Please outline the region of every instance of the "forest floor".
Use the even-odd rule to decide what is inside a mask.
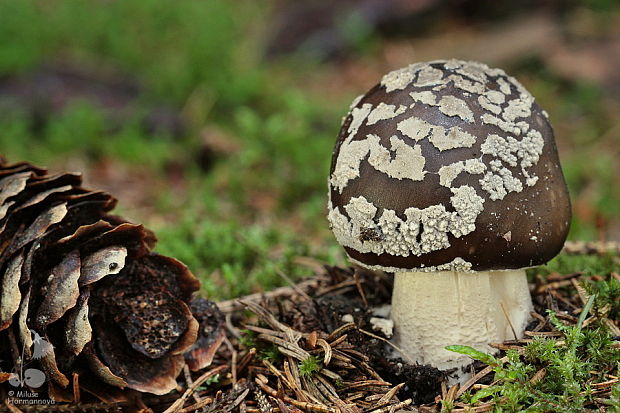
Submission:
[[[199,371],[186,370],[176,391],[164,396],[130,395],[128,402],[105,405],[82,391],[81,403],[57,405],[58,412],[105,411],[186,413],[195,411],[206,412],[290,413],[309,412],[335,413],[442,412],[620,412],[620,257],[617,250],[604,252],[594,246],[571,243],[551,267],[528,270],[534,306],[531,320],[522,339],[490,344],[498,353],[490,355],[454,342],[451,349],[472,358],[472,377],[461,386],[448,386],[448,372],[408,362],[390,340],[392,332],[382,326],[388,315],[393,279],[389,274],[367,272],[359,268],[333,267],[307,258],[303,264],[315,271],[315,276],[266,293],[215,303],[201,314],[210,327],[208,352],[212,358],[211,364]],[[39,406],[18,406],[22,412],[48,411]]]
[[[209,371],[189,373],[175,394],[141,401],[156,411],[175,411],[243,409],[248,412],[355,411],[380,413],[403,410],[504,411],[620,411],[618,328],[620,320],[620,262],[617,254],[561,255],[543,267],[528,271],[537,312],[524,340],[497,344],[499,353],[492,358],[460,347],[477,360],[475,379],[459,389],[446,387],[438,371],[379,358],[389,344],[369,323],[370,308],[390,303],[389,278],[349,269],[345,255],[330,233],[325,217],[329,163],[340,122],[353,98],[371,88],[385,72],[419,61],[453,57],[483,61],[518,78],[550,115],[574,209],[569,241],[620,241],[620,55],[620,7],[612,0],[524,2],[465,2],[369,0],[380,19],[368,20],[355,2],[316,1],[318,9],[308,10],[293,1],[256,2],[252,0],[171,3],[164,0],[141,2],[56,2],[53,10],[41,2],[0,0],[0,37],[12,41],[0,42],[0,152],[10,160],[45,164],[53,171],[82,171],[87,188],[106,190],[119,199],[119,214],[153,229],[159,237],[158,252],[183,260],[202,281],[202,295],[220,303],[226,321]],[[113,411],[128,407],[96,404],[63,407],[63,411]],[[278,299],[247,301],[248,297],[272,296],[279,291]],[[227,301],[244,296],[249,308]],[[341,321],[347,313],[354,322]]]
[[[0,1],[0,16],[12,16],[0,23],[0,36],[13,39],[0,45],[0,150],[10,162],[25,161],[47,166],[53,171],[82,171],[87,188],[106,190],[119,199],[118,213],[157,232],[160,252],[184,261],[202,281],[202,293],[215,301],[282,286],[281,271],[296,279],[312,273],[294,262],[298,256],[309,256],[336,265],[347,265],[345,254],[332,237],[326,221],[326,177],[340,121],[353,98],[371,88],[385,72],[419,61],[453,57],[481,61],[504,70],[524,84],[551,117],[574,210],[569,240],[620,240],[620,162],[620,55],[620,9],[615,1],[605,0],[570,2],[463,2],[457,6],[436,0],[405,2],[394,0],[368,0],[364,7],[374,7],[371,16],[356,2],[317,1],[305,6],[293,1],[263,2],[245,1],[238,8],[223,0],[172,5],[163,0],[135,4],[90,2],[83,9],[70,2],[58,2],[52,11],[36,1]]]

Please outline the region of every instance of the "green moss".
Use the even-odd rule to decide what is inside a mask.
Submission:
[[[221,299],[240,296],[254,291],[258,285],[265,291],[283,283],[282,273],[294,278],[311,275],[309,270],[294,264],[294,257],[310,254],[307,244],[299,237],[284,229],[261,225],[243,224],[233,220],[216,221],[198,215],[184,217],[182,222],[158,230],[159,240],[158,251],[177,258],[187,264],[201,279],[203,291],[211,299]]]
[[[277,347],[274,343],[262,341],[257,338],[257,333],[251,330],[245,329],[240,331],[241,335],[240,344],[244,347],[248,349],[252,348],[256,349],[257,355],[259,359],[269,361],[276,364],[281,358],[282,356]]]
[[[593,295],[585,307],[577,324],[573,326],[564,325],[551,311],[549,315],[552,325],[564,335],[562,342],[543,338],[538,338],[526,346],[522,356],[516,351],[510,349],[506,354],[509,360],[504,364],[495,357],[465,346],[451,346],[446,349],[467,355],[492,366],[495,374],[492,385],[479,391],[466,394],[461,400],[472,405],[480,401],[495,400],[494,412],[543,412],[547,411],[584,412],[584,406],[593,401],[594,396],[589,383],[606,380],[606,374],[618,375],[620,363],[620,348],[614,346],[614,340],[610,331],[606,324],[602,322],[591,323],[588,327],[582,327],[583,321],[590,311],[596,314],[598,296]],[[545,373],[536,380],[531,379],[543,369]],[[617,397],[612,395],[609,404],[613,406]],[[601,291],[611,289],[598,286]]]
[[[620,281],[615,278],[610,278],[609,280],[603,281],[591,282],[584,284],[584,286],[589,294],[596,297],[595,306],[595,313],[602,315],[614,320],[620,320]]]
[[[298,364],[299,372],[302,377],[310,378],[320,370],[321,366],[320,361],[314,356],[309,356]]]
[[[576,255],[560,254],[543,266],[527,270],[529,277],[538,274],[545,276],[554,273],[564,274],[581,273],[585,275],[605,275],[615,271],[617,273],[620,269],[620,257],[612,253],[604,255]]]

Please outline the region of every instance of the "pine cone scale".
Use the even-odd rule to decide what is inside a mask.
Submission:
[[[82,290],[78,298],[77,304],[71,309],[66,321],[64,340],[64,348],[75,356],[79,355],[87,344],[92,340],[92,328],[88,316],[89,311],[88,302],[90,295],[90,289],[87,288]]]
[[[33,173],[29,171],[7,176],[7,177],[0,179],[0,205],[5,205],[7,199],[18,194],[23,191],[26,186],[27,182],[33,174]],[[4,215],[1,215],[0,218],[4,218]]]
[[[68,386],[69,382],[68,378],[59,370],[56,360],[54,351],[47,353],[38,360],[43,368],[48,379],[50,378],[59,385],[64,388]]]
[[[6,258],[25,246],[43,235],[52,225],[57,224],[67,215],[67,205],[63,203],[50,207],[37,217],[32,224],[25,228],[21,235],[18,230],[14,232],[20,234],[15,236],[12,241],[3,242],[3,250],[0,254],[0,265],[3,264]]]
[[[123,388],[127,387],[128,383],[120,377],[113,374],[109,367],[106,366],[96,355],[90,344],[84,349],[84,356],[87,360],[90,368],[101,381],[106,384],[116,387]]]
[[[8,264],[2,282],[2,289],[0,292],[0,331],[5,329],[11,324],[13,315],[16,313],[19,307],[21,298],[21,293],[19,289],[19,283],[22,272],[22,267],[24,260],[23,252],[15,256]]]
[[[113,373],[127,382],[128,387],[139,391],[157,394],[165,394],[176,386],[176,378],[185,364],[182,356],[174,356],[152,359],[140,352],[128,350],[124,345],[124,335],[118,326],[109,326],[106,331],[96,330],[96,336],[98,344],[98,353],[105,364]]]
[[[58,320],[65,314],[67,310],[75,306],[79,295],[78,279],[80,278],[80,265],[81,263],[79,251],[75,250],[65,256],[65,258],[55,267],[51,271],[47,280],[47,289],[42,291],[44,295],[42,301],[39,305],[34,324],[37,331],[44,332],[48,325]]]
[[[153,252],[156,236],[144,227],[110,214],[117,200],[108,193],[81,188],[81,177],[76,174],[50,175],[44,170],[25,163],[6,165],[0,157],[0,309],[0,359],[13,360],[17,373],[22,362],[5,350],[9,332],[19,339],[23,362],[42,369],[47,378],[48,394],[61,400],[71,400],[74,387],[78,386],[106,401],[123,401],[125,388],[163,395],[176,387],[176,379],[186,362],[187,353],[203,354],[204,329],[193,315],[190,305],[193,295],[199,288],[199,281],[183,263]],[[76,381],[71,387],[69,377]]]
[[[127,254],[127,248],[117,245],[101,249],[93,253],[85,258],[81,268],[81,274],[79,280],[80,287],[91,284],[99,280],[108,275],[118,274],[124,267]]]

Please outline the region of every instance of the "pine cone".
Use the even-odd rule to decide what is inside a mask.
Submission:
[[[197,337],[208,333],[218,338],[203,313],[200,326],[190,308],[193,292],[200,288],[198,279],[180,261],[151,252],[157,240],[152,232],[108,213],[117,203],[111,195],[82,188],[80,176],[75,174],[48,175],[46,171],[26,163],[9,165],[0,159],[0,360],[13,360],[11,384],[41,385],[41,376],[22,378],[25,367],[39,366],[44,372],[50,395],[57,400],[75,400],[73,392],[78,386],[108,401],[123,400],[122,388],[164,395],[176,387],[176,378],[185,364],[184,355],[187,351],[191,368],[200,369],[211,360],[213,351],[204,350],[215,340]],[[204,301],[197,301],[193,307],[205,309]]]

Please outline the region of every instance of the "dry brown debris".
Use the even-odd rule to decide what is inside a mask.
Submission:
[[[486,412],[494,410],[494,403],[482,401],[471,407],[458,400],[466,391],[475,392],[493,384],[493,369],[483,364],[476,365],[476,374],[462,386],[447,387],[440,371],[430,368],[391,361],[384,356],[399,357],[398,351],[390,347],[380,332],[373,332],[368,320],[373,315],[372,308],[389,303],[392,279],[387,274],[376,274],[361,270],[325,266],[311,279],[266,293],[247,296],[239,300],[218,303],[221,315],[213,308],[202,307],[197,313],[207,314],[200,327],[211,332],[206,351],[211,363],[201,371],[180,375],[176,392],[165,396],[145,397],[139,402],[110,405],[87,405],[94,411],[114,411],[182,413],[200,412],[291,413],[398,413],[403,412],[438,413],[443,405],[452,404],[452,412]],[[552,274],[544,278],[538,276],[532,288],[535,311],[524,339],[492,344],[501,351],[499,358],[505,363],[508,359],[501,353],[511,348],[521,352],[536,336],[554,340],[558,346],[563,345],[563,335],[554,328],[545,311],[552,308],[566,325],[576,324],[589,297],[578,281],[589,278],[596,280],[598,276],[586,277],[581,274]],[[618,377],[606,376],[604,380],[590,383],[595,395],[593,408],[603,407],[612,387],[620,382]],[[548,372],[543,366],[529,379],[533,382],[543,380]],[[74,405],[63,405],[58,411],[77,411]],[[584,326],[594,321],[591,315],[583,321]],[[22,411],[41,411],[34,407],[24,407]],[[618,329],[617,322],[609,321],[611,329]]]
[[[390,299],[383,294],[372,294],[381,282],[390,289],[390,277],[360,271],[326,266],[324,272],[291,288],[283,288],[267,294],[249,296],[235,302],[222,302],[220,307],[227,314],[229,345],[222,345],[214,362],[222,361],[230,369],[213,390],[206,389],[201,396],[211,395],[214,402],[206,411],[225,411],[263,413],[268,412],[298,413],[303,412],[339,413],[438,412],[449,402],[453,412],[490,412],[495,407],[493,402],[479,402],[474,406],[469,406],[458,400],[466,391],[475,392],[493,384],[493,368],[480,364],[475,375],[462,386],[447,387],[443,381],[429,403],[420,403],[405,382],[392,382],[383,376],[385,371],[363,346],[364,326],[364,316],[354,315],[354,322],[342,322],[339,317],[348,310],[344,303],[351,300],[363,312],[368,309],[363,302],[366,297],[369,307]],[[509,359],[501,354],[510,348],[521,352],[536,336],[555,340],[558,346],[563,345],[563,335],[553,327],[545,309],[553,309],[567,325],[575,324],[589,297],[577,281],[601,277],[586,277],[581,274],[552,274],[546,278],[538,277],[534,286],[535,311],[532,315],[533,319],[524,339],[492,344],[500,350],[500,360],[505,363]],[[609,376],[606,380],[591,383],[597,405],[588,408],[603,408],[612,386],[619,383],[620,378]],[[309,378],[301,373],[304,361],[311,357],[318,361],[318,368]],[[322,298],[320,304],[336,315],[331,318],[320,311],[304,311],[305,307]],[[531,382],[543,380],[548,373],[543,366],[530,378]],[[269,348],[275,348],[281,357],[275,360],[263,358]],[[237,335],[248,336],[250,331],[253,339],[238,341]],[[584,326],[594,321],[592,316],[584,320]],[[610,321],[612,328],[618,329],[618,324]],[[334,306],[333,301],[339,302],[343,307]],[[312,315],[324,318],[318,322]],[[243,326],[243,333],[236,326]]]

